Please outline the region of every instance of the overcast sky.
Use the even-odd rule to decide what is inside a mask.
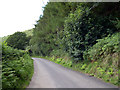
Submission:
[[[27,30],[35,27],[34,26],[34,25],[39,18],[40,15],[42,15],[43,10],[42,6],[43,7],[48,3],[46,2],[50,0],[0,0],[0,37],[1,37],[12,34],[17,31],[22,31]]]

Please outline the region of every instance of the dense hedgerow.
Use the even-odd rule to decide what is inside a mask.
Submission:
[[[33,61],[29,55],[28,56],[27,52],[21,50],[13,49],[12,47],[8,46],[5,44],[3,44],[2,47],[2,88],[25,88],[32,76],[33,72]]]

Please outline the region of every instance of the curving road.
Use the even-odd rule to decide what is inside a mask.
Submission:
[[[38,58],[33,58],[34,62],[34,74],[31,81],[29,86],[27,87],[30,88],[117,88],[116,86],[106,83],[96,78],[92,77],[89,76],[79,72],[73,71],[69,69],[63,67],[50,61],[44,59]]]

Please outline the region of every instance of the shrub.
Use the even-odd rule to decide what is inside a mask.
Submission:
[[[9,36],[6,41],[9,47],[10,46],[14,48],[25,50],[26,47],[29,43],[30,38],[26,36],[27,35],[23,32],[18,32],[14,33],[14,34]]]
[[[117,78],[119,74],[117,73],[119,73],[118,68],[119,70],[118,62],[119,64],[119,54],[120,50],[119,45],[120,41],[119,40],[120,32],[116,33],[112,35],[109,35],[106,37],[102,39],[98,39],[96,44],[92,47],[86,51],[84,53],[84,59],[88,59],[85,61],[87,61],[91,64],[88,64],[87,68],[85,69],[86,73],[93,74],[97,77],[101,78],[106,81],[108,82],[108,81],[116,85],[120,84],[119,83],[119,79]],[[84,67],[84,66],[85,65],[81,66]]]
[[[90,60],[94,60],[94,61],[99,59],[100,60],[104,59],[103,58],[103,56],[107,56],[107,55],[120,52],[119,43],[120,43],[118,39],[119,39],[119,37],[120,33],[116,33],[111,36],[106,37],[102,39],[98,39],[97,41],[98,41],[92,48],[91,46],[91,50],[90,48],[87,52],[88,53],[84,52],[85,53],[84,58]]]
[[[68,17],[65,22],[64,35],[63,39],[65,46],[66,51],[67,51],[72,55],[70,56],[74,57],[74,60],[83,60],[83,53],[95,44],[97,43],[96,39],[100,39],[107,36],[108,34],[112,34],[117,31],[118,31],[118,30],[109,19],[109,17],[105,16],[107,17],[93,15],[93,14],[88,12],[87,14],[86,11],[81,9],[82,8],[78,8],[75,12],[76,13],[71,13]]]
[[[33,60],[31,58],[25,51],[14,49],[10,47],[5,44],[3,44],[2,47],[2,52],[3,50],[2,57],[2,86],[3,90],[5,88],[24,88],[27,81],[27,84],[30,79],[31,79],[33,72]]]

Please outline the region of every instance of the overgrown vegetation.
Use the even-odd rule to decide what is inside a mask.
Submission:
[[[80,70],[90,74],[97,77],[101,78],[106,81],[108,81],[116,85],[118,85],[118,63],[119,45],[120,41],[118,39],[119,32],[120,26],[120,20],[119,15],[120,11],[120,2],[116,3],[77,3],[67,2],[57,3],[59,2],[53,3],[49,2],[44,8],[44,12],[42,17],[41,15],[40,18],[37,22],[33,31],[33,35],[31,40],[30,41],[30,47],[33,53],[32,54],[34,55],[52,57],[52,61],[69,67],[73,67],[77,70]]]
[[[96,41],[98,41],[93,47],[88,50],[88,52],[85,52],[84,59],[85,57],[84,61],[79,61],[81,62],[77,63],[70,61],[70,58],[62,57],[64,58],[56,57],[54,55],[51,57],[46,57],[46,59],[50,60],[58,64],[60,64],[65,67],[70,68],[74,70],[81,71],[95,77],[100,78],[106,82],[109,82],[115,85],[119,85],[120,81],[119,77],[118,76],[120,73],[120,68],[118,68],[119,63],[118,61],[119,57],[118,59],[120,53],[119,53],[120,51],[118,38],[120,34],[120,33],[117,33],[111,36],[111,37],[109,36],[99,40]]]
[[[33,31],[33,36],[31,40],[30,41],[30,45],[34,55],[36,55],[49,56],[52,51],[55,50],[59,50],[57,49],[61,48],[61,43],[60,45],[62,33],[64,27],[64,23],[65,17],[67,17],[69,12],[74,10],[77,6],[80,3],[55,3],[49,2],[44,8],[43,14],[45,15],[39,17],[41,18],[37,21],[37,23]]]
[[[116,3],[87,3],[59,2],[54,2],[56,3],[49,2],[44,8],[43,15],[39,19],[36,24],[34,29],[23,33],[19,32],[12,35],[8,37],[7,42],[9,46],[3,44],[2,48],[3,50],[3,57],[2,55],[3,63],[3,79],[2,83],[4,88],[8,87],[13,88],[24,87],[24,82],[29,80],[31,78],[33,69],[33,62],[29,56],[25,51],[18,50],[12,48],[25,49],[30,52],[29,53],[30,55],[34,55],[46,57],[49,57],[50,60],[56,62],[54,63],[60,64],[66,67],[72,68],[72,69],[84,72],[96,77],[100,78],[107,82],[114,83],[112,84],[118,85],[120,82],[118,76],[120,72],[118,65],[119,61],[118,59],[120,52],[119,44],[120,44],[119,34],[120,28],[120,2]],[[33,34],[30,33],[33,31]],[[30,43],[29,41],[30,38]]]
[[[15,33],[9,36],[6,41],[9,47],[10,46],[14,48],[25,50],[26,46],[30,45],[29,44],[30,37],[27,37],[25,33],[21,32],[15,32]]]
[[[25,51],[21,50],[14,49],[6,44],[3,43],[2,46],[2,87],[3,89],[8,88],[24,88],[28,85],[33,73],[33,61],[29,55]]]
[[[74,60],[83,60],[83,52],[90,48],[91,47],[95,44],[97,39],[100,39],[108,35],[108,34],[112,34],[117,31],[116,27],[111,23],[113,22],[110,22],[109,17],[100,16],[94,15],[88,12],[86,13],[87,12],[80,9],[82,8],[78,8],[74,14],[72,12],[70,15],[66,20],[65,22],[64,35],[63,40],[65,44],[65,46],[67,50],[71,55],[73,58],[74,56]]]
[[[83,52],[90,48],[91,47],[95,44],[97,39],[100,39],[105,37],[110,34],[112,35],[114,33],[118,31],[118,28],[115,26],[119,26],[119,22],[118,24],[119,18],[119,9],[120,9],[119,5],[120,3],[73,3],[69,2],[63,3],[53,3],[49,2],[44,8],[43,16],[40,16],[40,18],[37,22],[33,31],[33,36],[31,40],[30,41],[30,45],[34,55],[48,56],[52,54],[54,52],[61,51],[69,53],[76,61],[83,60]],[[106,10],[103,12],[104,8]],[[61,54],[63,53],[58,53]]]

